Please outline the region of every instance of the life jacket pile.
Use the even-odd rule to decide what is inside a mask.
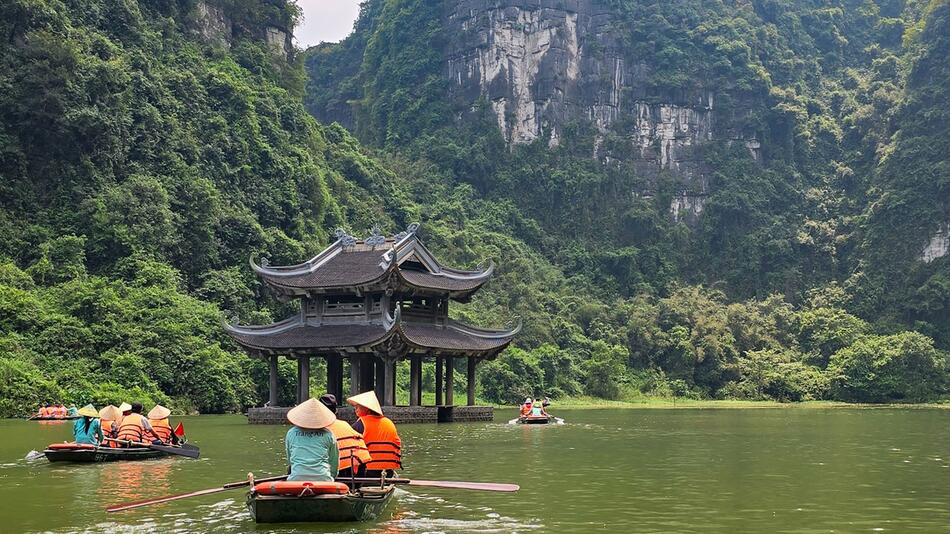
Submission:
[[[372,458],[362,435],[351,427],[347,422],[338,419],[328,427],[336,438],[339,451],[339,470],[350,468],[356,471],[361,465],[365,465],[371,462]]]
[[[368,470],[402,469],[401,456],[401,441],[391,420],[383,416],[373,415],[366,415],[361,417],[364,427],[363,438],[366,443],[371,459],[367,464]]]

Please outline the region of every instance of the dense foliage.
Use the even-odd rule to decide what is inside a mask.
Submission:
[[[545,325],[522,338],[520,346],[486,367],[482,385],[487,398],[510,401],[533,391],[602,396],[672,393],[702,396],[787,399],[836,398],[871,401],[936,398],[946,393],[946,352],[950,345],[950,255],[922,261],[922,251],[933,236],[949,233],[947,141],[948,3],[944,1],[852,0],[757,0],[747,3],[637,0],[604,0],[625,62],[638,65],[645,101],[684,104],[705,90],[715,91],[717,127],[725,139],[707,144],[701,156],[711,171],[702,215],[692,222],[670,217],[671,199],[691,185],[671,171],[644,177],[623,157],[630,125],[619,122],[604,136],[585,123],[565,123],[556,149],[544,137],[529,145],[508,147],[487,102],[461,99],[444,80],[442,50],[457,37],[446,32],[439,3],[410,0],[372,0],[364,3],[353,34],[341,43],[314,46],[305,57],[310,78],[305,102],[317,118],[346,122],[366,142],[438,171],[438,181],[470,188],[483,209],[506,207],[494,230],[520,239],[566,285],[549,286],[542,311],[514,305],[515,311]],[[892,372],[914,381],[921,375],[898,363],[858,380],[859,347],[888,346],[931,375],[918,388],[871,384]],[[735,131],[762,141],[760,161],[728,137]],[[748,337],[740,322],[771,325],[768,337]],[[594,40],[583,44],[587,55],[605,53]],[[785,310],[781,321],[769,309]]]
[[[783,399],[924,400],[945,396],[948,296],[947,257],[909,271],[854,250],[880,250],[922,228],[909,226],[896,238],[862,224],[891,225],[899,206],[947,196],[943,154],[918,137],[941,134],[940,82],[926,72],[946,72],[946,6],[936,4],[899,23],[867,22],[856,29],[865,39],[833,55],[819,42],[794,54],[851,74],[834,79],[843,104],[831,110],[811,64],[788,69],[788,85],[801,72],[803,96],[784,88],[781,108],[796,116],[787,135],[813,138],[821,124],[850,124],[853,132],[812,144],[833,151],[844,138],[850,163],[837,165],[834,180],[798,161],[831,162],[827,153],[793,151],[764,168],[724,146],[711,151],[718,183],[701,227],[689,228],[671,221],[664,210],[676,185],[669,175],[656,184],[656,196],[635,200],[618,193],[640,178],[592,159],[582,125],[554,152],[539,144],[509,152],[488,115],[477,110],[462,123],[452,124],[452,103],[444,101],[431,43],[442,39],[432,2],[386,0],[366,2],[355,34],[338,46],[309,51],[311,83],[305,95],[300,62],[264,39],[266,28],[290,29],[299,13],[281,0],[11,0],[0,11],[0,416],[24,413],[42,401],[113,402],[136,399],[204,412],[233,411],[263,402],[266,368],[245,355],[221,333],[220,320],[237,314],[244,322],[266,323],[291,311],[261,288],[246,265],[249,255],[266,255],[275,263],[296,263],[323,246],[338,225],[361,234],[377,223],[390,233],[421,220],[423,240],[447,263],[465,267],[491,257],[499,266],[497,278],[470,304],[453,312],[472,323],[499,325],[520,315],[526,326],[515,347],[480,369],[481,395],[488,400],[512,401],[527,393],[628,398],[643,394]],[[659,92],[723,58],[723,48],[654,76]],[[776,90],[739,67],[719,75],[752,92],[769,111]],[[304,101],[344,120],[352,117],[371,150],[338,124],[319,124],[305,111]],[[674,37],[675,27],[638,23],[627,46],[637,47],[639,31]],[[282,362],[282,401],[291,401],[295,378],[290,362]],[[870,53],[891,24],[909,36]],[[896,170],[911,161],[917,170],[905,181]],[[864,213],[865,197],[879,199],[880,210]],[[685,6],[675,3],[659,8],[668,19]],[[900,284],[900,291],[880,291],[879,279]],[[230,31],[218,31],[217,13],[228,20]],[[669,47],[679,47],[691,34],[672,38]],[[889,157],[880,166],[874,155],[885,148]],[[720,20],[732,12],[719,5]]]

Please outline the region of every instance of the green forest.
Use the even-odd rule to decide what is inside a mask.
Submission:
[[[678,178],[661,172],[652,198],[618,194],[645,181],[626,165],[594,159],[586,125],[572,125],[556,149],[543,140],[509,149],[484,105],[460,120],[459,105],[446,91],[439,50],[446,40],[436,0],[368,0],[350,37],[340,43],[288,51],[265,39],[269,27],[290,34],[302,13],[293,2],[270,0],[8,0],[0,12],[0,416],[24,415],[42,402],[161,402],[183,412],[222,413],[262,404],[266,397],[266,363],[248,357],[222,332],[221,321],[237,315],[243,323],[265,324],[292,312],[257,281],[247,263],[251,255],[266,256],[275,264],[298,264],[326,247],[338,226],[362,237],[376,224],[391,234],[420,221],[420,237],[448,266],[471,267],[489,258],[498,265],[495,277],[470,304],[454,306],[454,314],[470,323],[497,327],[517,315],[525,326],[512,348],[479,368],[479,397],[488,402],[513,403],[528,395],[635,400],[650,396],[793,401],[924,402],[950,398],[950,255],[920,262],[920,249],[950,218],[950,6],[946,0],[755,0],[746,3],[631,0],[605,0],[631,53],[657,57],[648,82],[657,95],[703,80],[751,111],[742,118],[767,147],[762,163],[728,143],[709,147],[704,157],[714,170],[705,211],[695,226],[671,220],[668,209]],[[282,402],[293,399],[294,365],[282,361]],[[232,29],[222,36],[209,31],[209,13],[226,15]],[[353,130],[314,118],[344,112],[353,114]]]

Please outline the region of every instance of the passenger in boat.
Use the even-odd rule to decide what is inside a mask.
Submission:
[[[117,438],[122,446],[141,446],[129,442],[143,443],[153,430],[151,425],[146,417],[142,415],[143,405],[139,402],[133,402],[129,414],[124,416],[119,426]]]
[[[99,411],[100,424],[104,438],[116,439],[118,435],[118,427],[117,420],[121,420],[122,414],[116,406],[110,404]],[[116,442],[109,440],[104,440],[103,446],[114,447],[120,446]]]
[[[535,401],[532,405],[530,415],[533,417],[538,416],[536,417],[546,416],[548,415],[544,409],[542,403],[539,401]]]
[[[38,412],[37,416],[43,418],[52,417],[51,405],[47,403],[47,404],[41,406]]]
[[[287,433],[285,439],[286,451],[289,467],[287,481],[333,481],[339,469],[339,452],[336,439],[328,427],[337,419],[334,413],[315,399],[310,399],[292,408],[287,415],[287,419],[293,426]]]
[[[380,405],[374,391],[368,391],[348,398],[347,402],[355,407],[356,415],[360,418],[354,427],[357,432],[361,432],[370,454],[371,458],[367,465],[365,476],[370,477],[378,477],[385,471],[388,476],[395,476],[395,469],[402,469],[401,456],[401,441],[394,424],[390,419],[384,416]]]
[[[336,439],[339,452],[339,477],[363,476],[368,462],[372,460],[362,435],[358,432],[347,422],[341,419],[337,419],[328,427]],[[335,395],[326,394],[319,397],[319,402],[325,406],[336,415],[338,404]]]
[[[67,414],[65,406],[61,403],[57,403],[54,407],[54,416],[58,418],[65,418]]]
[[[527,397],[521,407],[521,411],[520,412],[521,416],[526,416],[530,414],[533,402],[531,398]]]
[[[152,428],[152,435],[160,442],[166,444],[178,444],[178,436],[174,434],[168,418],[171,412],[168,408],[157,404],[148,414],[147,416]]]
[[[103,435],[98,417],[98,412],[94,409],[93,405],[90,404],[77,411],[78,415],[83,416],[74,422],[74,441],[78,444],[88,444],[97,445],[103,441]]]

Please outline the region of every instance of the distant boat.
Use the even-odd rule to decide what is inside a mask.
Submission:
[[[375,519],[382,513],[393,497],[395,486],[390,484],[383,486],[364,486],[351,490],[343,483],[283,482],[276,484],[267,482],[258,484],[248,493],[246,504],[249,511],[256,523],[346,522],[366,521]]]
[[[52,416],[36,416],[28,418],[28,420],[39,421],[62,421],[79,419],[82,416],[76,415],[74,416],[64,416],[60,417]]]
[[[555,421],[555,417],[548,415],[542,415],[538,416],[528,415],[519,417],[517,422],[520,424],[548,424]]]
[[[174,455],[171,453],[147,447],[134,447],[120,448],[102,447],[89,444],[65,443],[55,443],[46,448],[43,453],[50,462],[96,463],[118,461],[132,461],[154,459]],[[185,445],[196,450],[195,446]]]

